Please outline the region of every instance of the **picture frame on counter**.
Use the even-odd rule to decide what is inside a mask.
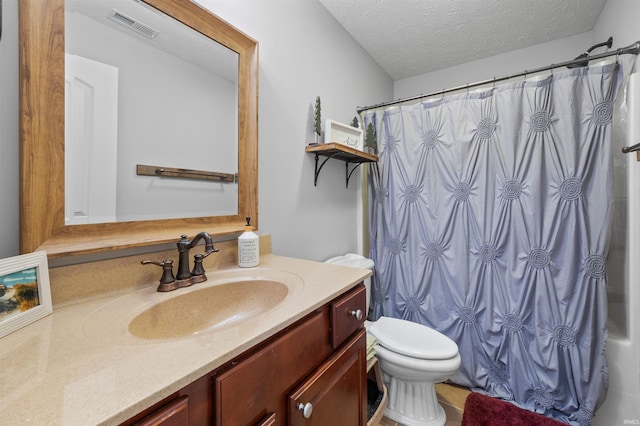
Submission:
[[[0,338],[18,330],[52,313],[52,306],[47,255],[43,250],[31,253],[8,258],[0,259]]]
[[[363,152],[364,147],[363,130],[346,124],[344,124],[329,119],[325,121],[325,135],[324,144],[333,143],[338,143]]]

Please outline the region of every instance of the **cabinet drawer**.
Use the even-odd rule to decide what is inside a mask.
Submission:
[[[366,306],[366,294],[364,285],[361,283],[348,293],[331,303],[331,342],[334,349],[338,347],[357,330],[362,327],[366,318],[365,312]]]
[[[137,426],[188,426],[188,397],[184,396],[159,409],[138,423]]]
[[[366,332],[362,330],[324,363],[304,382],[290,395],[288,413],[290,426],[313,426],[342,425],[357,426],[366,424],[366,394],[365,390],[366,370]]]

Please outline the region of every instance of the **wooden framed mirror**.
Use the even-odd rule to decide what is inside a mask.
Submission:
[[[242,231],[246,217],[251,217],[254,227],[258,224],[257,184],[258,180],[258,148],[257,105],[258,83],[258,43],[223,20],[190,1],[177,2],[170,0],[140,0],[232,50],[238,54],[238,205],[237,214],[232,215],[90,224],[65,225],[65,15],[64,0],[20,0],[19,9],[20,63],[20,253],[45,250],[51,258],[175,242],[183,234],[191,235],[204,230],[213,236],[230,235]],[[182,149],[178,140],[175,149]]]

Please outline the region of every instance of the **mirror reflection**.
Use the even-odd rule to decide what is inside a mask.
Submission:
[[[238,57],[236,53],[146,4],[133,0],[65,0],[65,225],[227,215],[238,213],[238,186],[235,178],[238,172]],[[167,173],[170,169],[188,170],[188,173]],[[140,166],[147,166],[152,173],[140,173]]]

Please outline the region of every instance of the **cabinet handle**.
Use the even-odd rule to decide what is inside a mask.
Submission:
[[[311,417],[313,409],[313,405],[309,402],[310,403],[302,404],[304,403],[299,403],[298,408],[299,410],[302,414],[305,419],[307,419]]]
[[[362,310],[359,309],[355,311],[350,311],[350,315],[359,321],[360,320],[362,319],[363,315]]]

